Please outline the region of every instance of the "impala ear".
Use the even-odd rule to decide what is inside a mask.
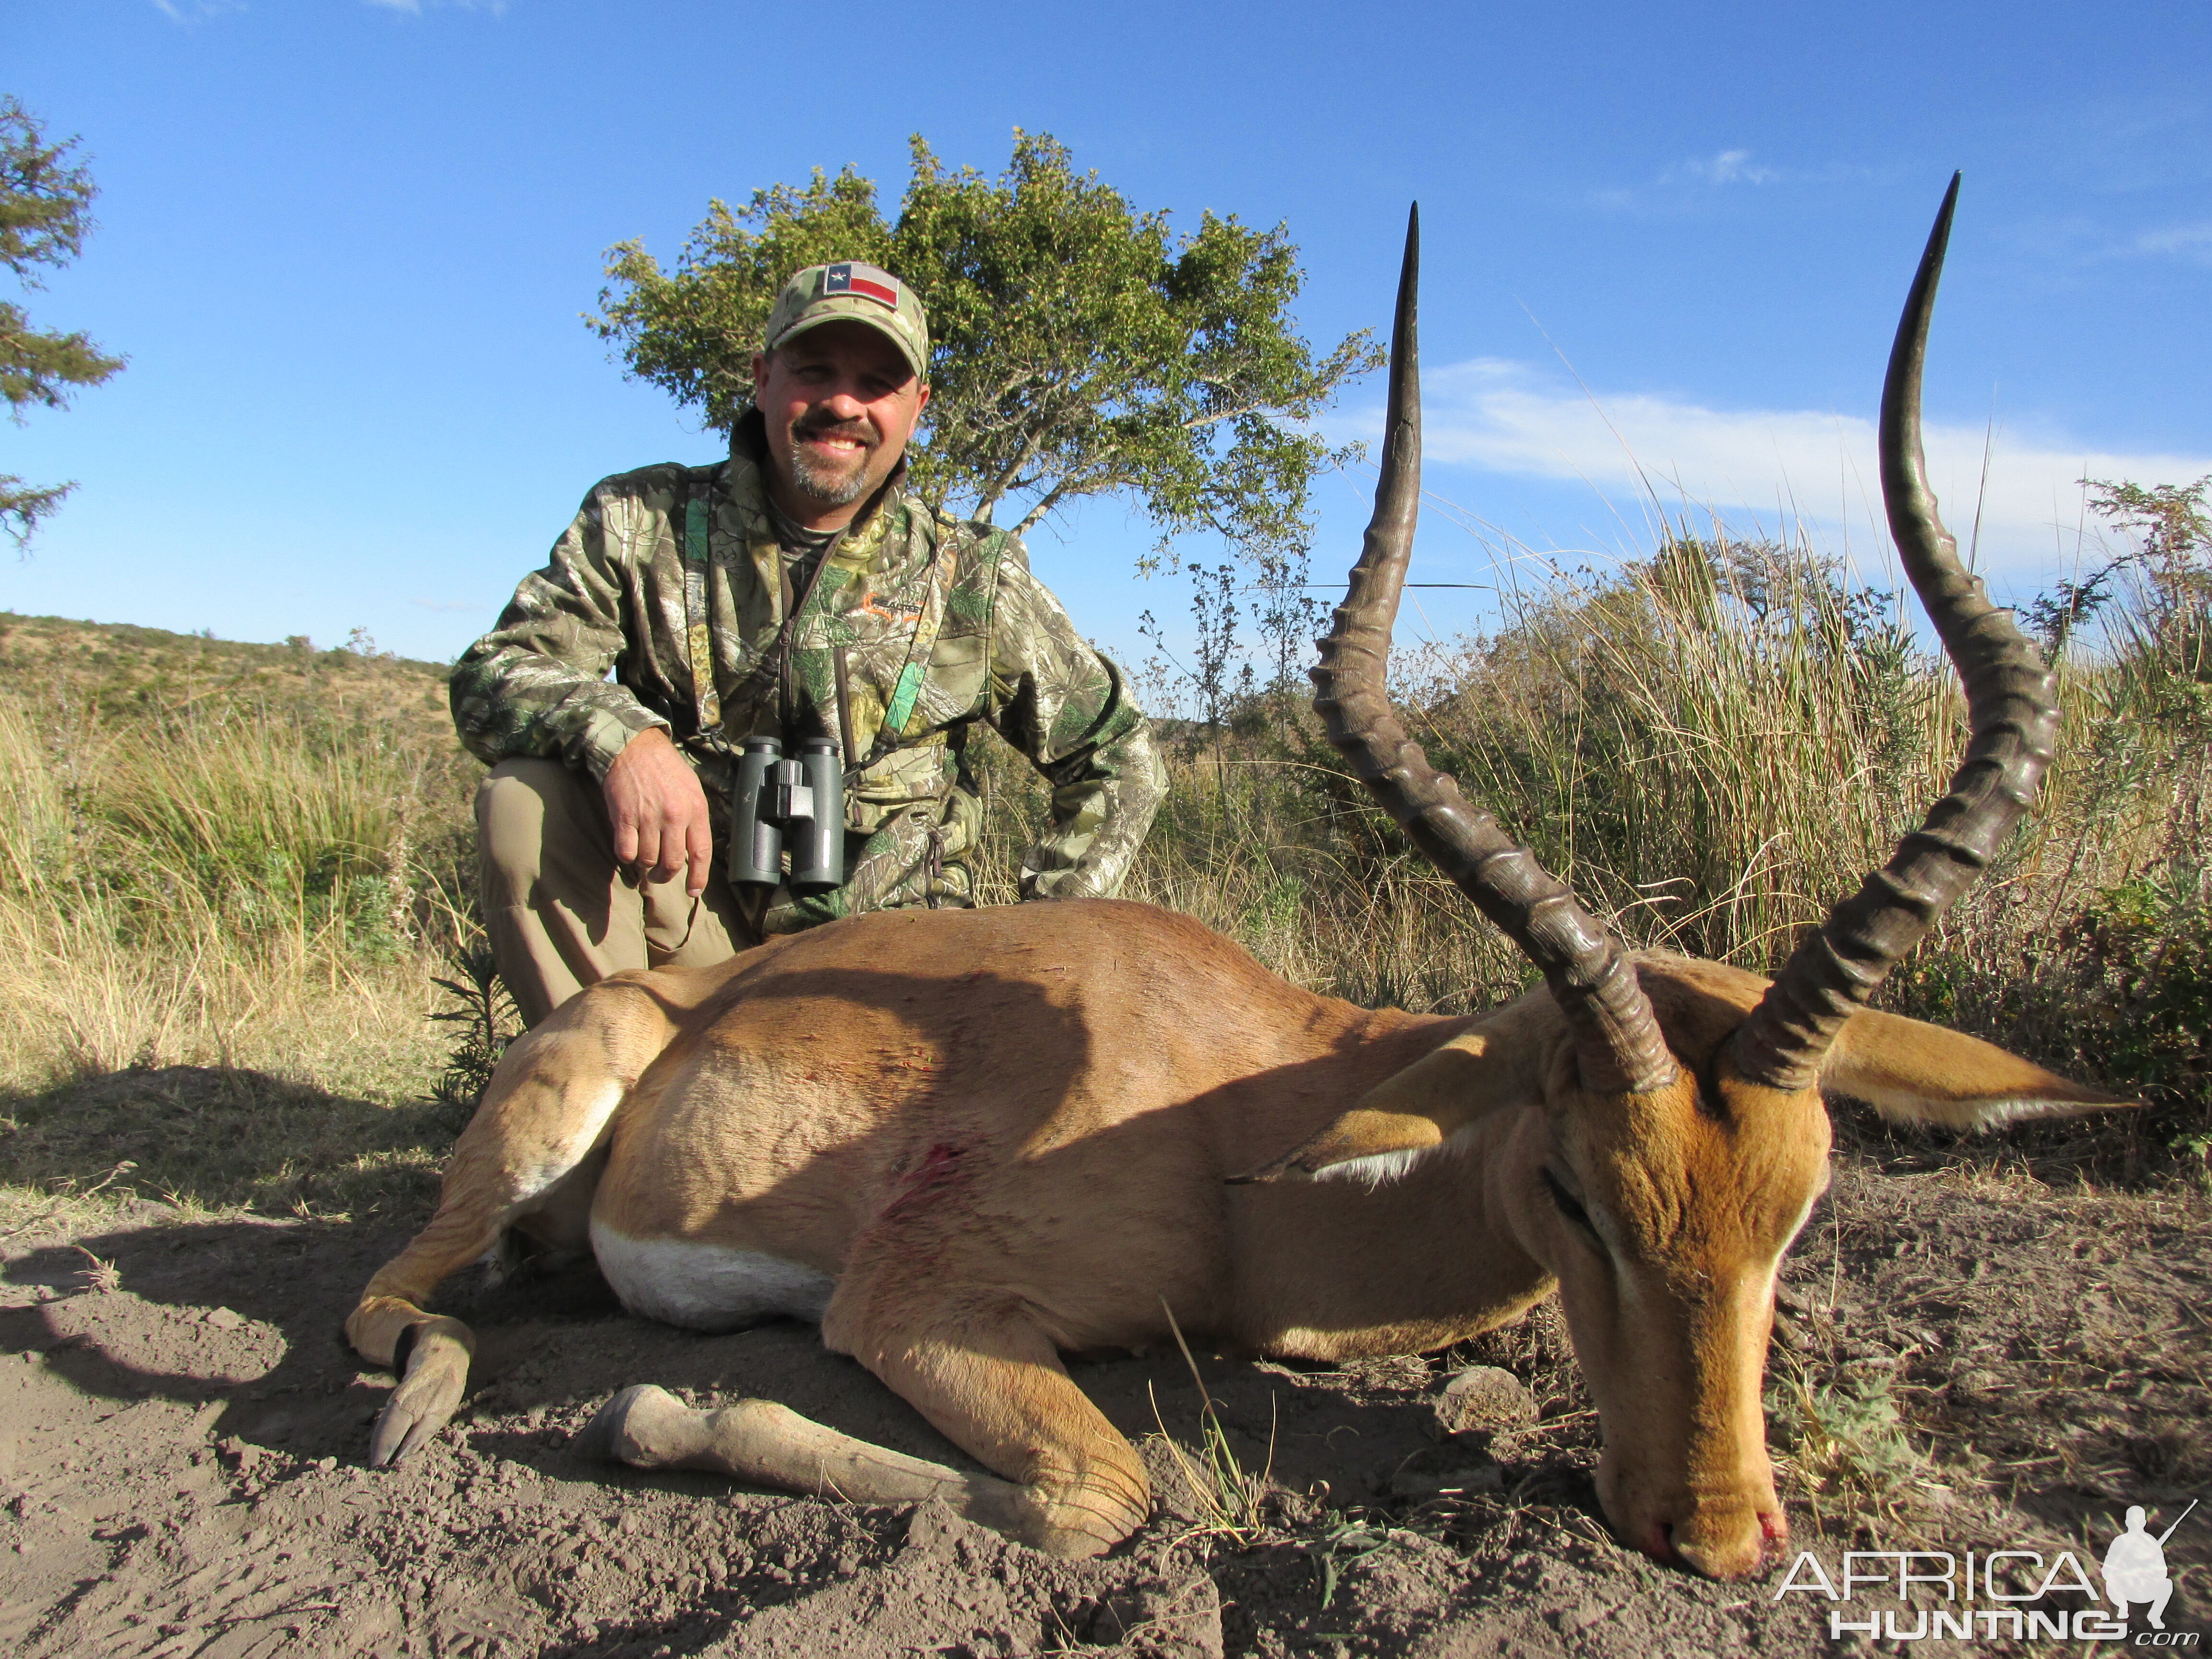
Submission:
[[[1291,1175],[1327,1176],[1377,1182],[1404,1175],[1423,1154],[1437,1150],[1501,1107],[1522,1104],[1533,1098],[1523,1067],[1510,1062],[1498,1032],[1479,1029],[1462,1035],[1390,1077],[1310,1139],[1249,1176],[1231,1177],[1231,1184],[1271,1182]]]
[[[1822,1090],[1865,1100],[1887,1119],[1965,1132],[1987,1130],[2026,1119],[2079,1115],[2095,1110],[2140,1106],[2141,1101],[2112,1096],[2073,1082],[1985,1042],[1901,1016],[1862,1010],[1848,1018],[1822,1066]]]

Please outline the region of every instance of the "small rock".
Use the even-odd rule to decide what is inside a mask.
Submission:
[[[218,1329],[229,1330],[240,1328],[247,1323],[244,1316],[227,1307],[219,1306],[210,1310],[202,1316],[202,1322]]]
[[[261,1448],[232,1435],[217,1442],[216,1449],[219,1458],[240,1474],[250,1474],[265,1457]],[[249,1547],[264,1540],[264,1534],[249,1534],[246,1540]]]
[[[1594,1602],[1585,1601],[1575,1607],[1555,1610],[1547,1616],[1561,1636],[1574,1636],[1604,1620],[1613,1611],[1613,1607]]]
[[[1437,1420],[1447,1434],[1505,1431],[1534,1424],[1539,1410],[1525,1387],[1510,1372],[1496,1367],[1474,1366],[1459,1372],[1447,1383],[1434,1402]]]

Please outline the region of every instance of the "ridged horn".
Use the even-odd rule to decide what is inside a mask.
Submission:
[[[1314,705],[1334,747],[1413,843],[1537,966],[1577,1033],[1578,1061],[1584,1087],[1649,1092],[1672,1082],[1677,1070],[1626,954],[1568,890],[1503,832],[1493,816],[1467,800],[1453,779],[1437,772],[1393,712],[1384,684],[1390,636],[1410,558],[1420,490],[1420,419],[1416,335],[1419,228],[1417,204],[1409,222],[1392,339],[1385,434],[1375,507],[1345,600],[1321,649]]]
[[[1960,184],[1955,173],[1931,232],[1897,331],[1882,392],[1879,466],[1887,516],[1905,570],[1965,684],[1970,740],[1948,790],[1917,831],[1905,836],[1893,856],[1801,942],[1733,1042],[1736,1066],[1747,1079],[1779,1089],[1809,1088],[1842,1024],[1872,997],[1892,969],[1984,872],[2020,818],[2051,759],[2057,715],[2051,675],[2037,649],[1960,562],[1927,482],[1921,428],[1921,393],[1927,337]]]

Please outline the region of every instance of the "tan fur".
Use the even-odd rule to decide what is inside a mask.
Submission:
[[[750,1253],[836,1280],[821,1325],[827,1345],[859,1358],[1014,1488],[988,1498],[1005,1530],[1065,1553],[1103,1550],[1143,1522],[1150,1497],[1133,1452],[1066,1377],[1059,1351],[1157,1346],[1170,1327],[1238,1350],[1322,1360],[1437,1347],[1505,1322],[1557,1285],[1606,1431],[1599,1490],[1612,1521],[1638,1547],[1726,1577],[1751,1570],[1781,1533],[1759,1403],[1776,1264],[1825,1182],[1828,1127],[1819,1100],[1743,1085],[1721,1051],[1766,981],[1713,963],[1653,957],[1640,972],[1683,1073],[1656,1095],[1584,1093],[1565,1019],[1542,991],[1474,1019],[1366,1011],[1296,989],[1187,917],[1134,904],[1073,902],[980,911],[881,913],[769,945],[714,969],[623,975],[580,995],[510,1052],[453,1157],[435,1218],[368,1288],[347,1328],[363,1355],[407,1367],[373,1445],[377,1462],[399,1455],[451,1416],[465,1383],[469,1333],[422,1310],[433,1288],[516,1226],[577,1237],[581,1212],[621,1237]],[[1837,1078],[1951,1122],[1983,1084],[2002,1100],[2085,1101],[2087,1092],[1983,1044],[1878,1015],[1839,1047]],[[1382,1184],[1270,1178],[1413,1153]],[[654,1419],[655,1431],[690,1457],[714,1433]],[[1554,1201],[1547,1170],[1598,1229],[1594,1239]],[[590,1135],[577,1122],[614,1090],[621,1105]],[[886,1494],[912,1490],[904,1468],[884,1475]],[[571,1152],[574,1171],[547,1182],[548,1164]]]

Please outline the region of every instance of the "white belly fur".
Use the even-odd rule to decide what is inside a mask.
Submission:
[[[833,1276],[769,1255],[680,1238],[630,1238],[594,1218],[590,1225],[592,1246],[602,1272],[626,1308],[635,1314],[682,1327],[710,1331],[729,1330],[776,1315],[819,1322],[836,1286]]]

